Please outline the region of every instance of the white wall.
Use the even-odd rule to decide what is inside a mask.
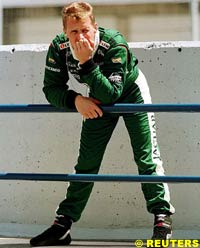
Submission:
[[[0,113],[0,172],[37,172],[60,173],[71,173],[76,162],[78,152],[81,123],[81,117],[76,113]],[[200,87],[199,81],[200,75],[199,61],[200,53],[200,42],[153,42],[151,43],[131,43],[132,48],[139,60],[139,65],[148,79],[154,103],[199,103]],[[76,224],[81,227],[103,227],[107,228],[142,227],[152,226],[152,216],[146,212],[145,202],[138,183],[96,183],[90,200],[81,220]],[[42,86],[45,58],[47,45],[12,45],[10,46],[0,46],[0,104],[35,103],[47,103],[41,90]],[[53,182],[0,181],[0,223],[45,224],[49,225],[54,217],[54,211],[57,205],[64,197],[67,183]],[[199,175],[200,128],[199,124],[200,118],[199,114],[185,113],[156,113],[159,144],[167,175]],[[178,211],[174,216],[174,225],[178,228],[199,229],[200,217],[199,213],[200,193],[199,184],[170,184],[172,201]],[[112,173],[121,174],[132,173],[136,174],[137,170],[134,162],[127,132],[122,121],[120,121],[109,145],[102,164],[101,173]],[[80,88],[74,81],[71,87]]]

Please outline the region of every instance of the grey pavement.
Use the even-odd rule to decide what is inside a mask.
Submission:
[[[145,246],[145,241],[151,238],[152,232],[151,228],[141,228],[136,229],[132,228],[110,229],[99,228],[101,229],[89,228],[82,228],[74,227],[71,232],[73,241],[70,246],[50,246],[55,247],[94,248],[103,248],[105,247],[110,248],[131,247],[135,247],[135,240],[143,240]],[[48,227],[44,225],[28,225],[12,223],[0,223],[0,248],[23,248],[30,247],[29,242],[30,237],[32,237],[42,232]],[[173,235],[173,239],[200,239],[200,227],[194,227],[189,230],[174,230]],[[200,246],[200,240],[199,242],[199,248]]]
[[[132,242],[122,242],[104,241],[72,241],[71,245],[68,247],[81,248],[103,248],[107,247],[110,248],[114,248],[125,247],[123,248],[130,247],[134,247],[134,243]],[[6,237],[8,238],[0,238],[0,248],[30,248],[29,241],[29,239],[25,238],[10,238]],[[65,246],[50,246],[53,247],[67,247]],[[45,247],[49,247],[47,246],[43,246],[43,248]]]
[[[113,240],[120,241],[124,240],[129,241],[140,239],[150,239],[152,235],[152,228],[94,228],[88,228],[78,227],[74,225],[71,231],[72,238],[75,240],[109,240],[107,241]],[[9,223],[0,223],[0,237],[11,237],[15,238],[18,237],[28,238],[37,235],[43,231],[50,226],[42,225],[25,224]],[[173,229],[173,239],[200,239],[200,226],[196,226],[189,229]]]

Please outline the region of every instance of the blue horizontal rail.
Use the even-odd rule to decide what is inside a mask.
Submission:
[[[96,175],[86,174],[53,174],[25,173],[0,173],[0,180],[21,180],[44,181],[71,181],[94,182],[136,182],[157,183],[161,182],[176,183],[200,183],[200,176],[163,176],[141,175]],[[149,112],[200,112],[200,104],[196,104],[191,104],[116,104],[109,106],[101,106],[104,112],[117,113]],[[0,105],[0,112],[78,112],[74,109],[63,109],[57,108],[48,104],[12,104],[8,105],[4,104],[5,105]]]
[[[190,104],[184,103],[186,104],[163,104],[165,103],[159,104],[140,104],[118,103],[120,104],[116,104],[107,106],[101,106],[102,110],[106,113],[123,113],[144,112],[200,112],[200,104],[194,103]],[[77,109],[58,108],[48,104],[1,104],[0,107],[0,113],[3,112],[77,112]]]
[[[126,182],[132,182],[155,183],[159,183],[163,182],[170,183],[199,183],[200,181],[200,176],[165,176],[143,175],[132,175],[124,174],[126,175],[120,174],[66,174],[57,174],[49,173],[51,174],[41,173],[11,173],[4,172],[0,173],[0,180],[18,180],[41,181],[57,181],[64,182],[68,181],[75,182]]]

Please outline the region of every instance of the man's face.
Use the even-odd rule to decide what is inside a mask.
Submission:
[[[81,20],[77,20],[73,18],[69,17],[67,20],[67,24],[64,30],[64,31],[69,40],[73,48],[75,44],[75,43],[80,41],[80,40],[84,38],[87,39],[90,44],[91,47],[94,48],[94,44],[95,34],[97,30],[97,26],[96,24],[92,24],[91,21],[90,17],[87,17]]]

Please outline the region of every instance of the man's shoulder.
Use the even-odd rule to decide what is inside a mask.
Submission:
[[[121,35],[119,31],[114,29],[110,29],[101,27],[99,27],[100,36],[105,39],[107,38],[108,39],[112,38],[116,36]]]
[[[57,35],[56,36],[52,41],[51,45],[57,50],[63,50],[65,49],[69,46],[69,42],[64,33],[61,33]]]
[[[101,40],[102,40],[109,43],[111,45],[116,45],[120,43],[121,45],[121,43],[126,44],[126,41],[124,37],[118,30],[105,28],[99,27],[100,34]]]

